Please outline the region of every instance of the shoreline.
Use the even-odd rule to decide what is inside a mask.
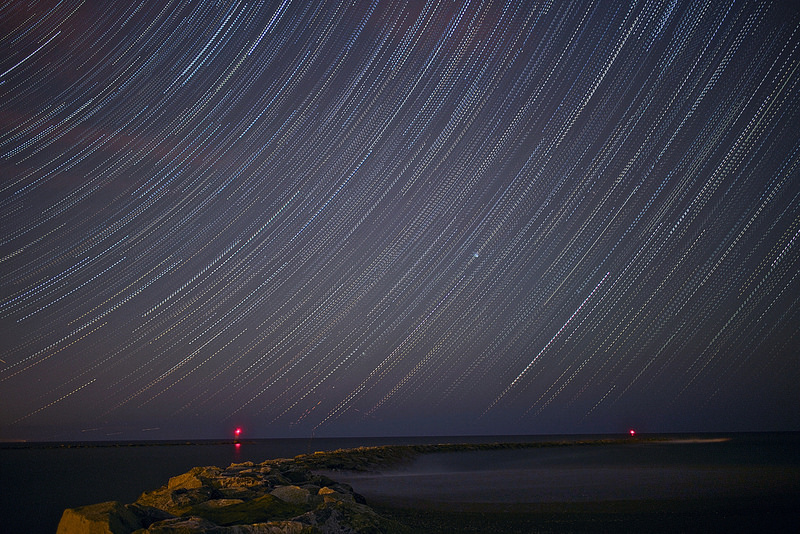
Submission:
[[[800,465],[734,465],[723,462],[718,465],[657,464],[679,449],[713,451],[729,442],[730,438],[705,439],[615,440],[578,443],[570,450],[565,442],[549,443],[535,451],[536,461],[528,465],[514,461],[514,456],[526,457],[530,448],[495,447],[476,451],[439,449],[443,456],[419,455],[416,459],[386,470],[372,471],[320,471],[353,486],[379,514],[409,526],[415,532],[438,533],[453,532],[616,532],[620,531],[673,532],[758,531],[768,527],[781,531],[793,531],[800,527],[800,512],[796,506],[800,493]],[[620,453],[620,459],[601,466],[592,463],[596,453],[612,449]],[[656,456],[655,464],[643,463],[627,455],[633,452],[643,457]],[[563,459],[574,453],[580,460],[590,452],[589,464]],[[580,445],[607,445],[595,451]]]
[[[433,503],[440,508],[457,508],[462,504],[527,504],[548,506],[552,503],[578,503],[640,501],[684,501],[748,497],[756,500],[766,494],[794,493],[800,497],[800,465],[736,463],[715,458],[717,446],[725,441],[683,442],[660,441],[636,442],[605,441],[579,444],[549,443],[537,448],[518,447],[513,444],[497,444],[479,448],[467,447],[437,447],[392,461],[348,469],[346,463],[334,460],[320,469],[301,457],[301,465],[350,484],[371,501],[396,503],[405,506],[429,506]],[[691,463],[676,460],[676,454],[682,461],[687,451],[693,454]],[[599,449],[584,449],[582,445],[598,445]]]
[[[269,442],[294,441],[306,443],[312,448],[314,443],[322,441],[395,441],[393,440],[423,442],[427,445],[462,445],[497,443],[568,443],[583,442],[590,443],[608,441],[669,441],[677,443],[697,443],[729,440],[733,436],[786,435],[800,435],[800,431],[749,431],[745,432],[677,432],[641,434],[631,437],[626,434],[554,434],[511,435],[401,436],[374,436],[316,437],[238,438],[166,439],[81,440],[54,440],[0,439],[0,450],[31,449],[63,449],[96,448],[197,446],[234,445],[237,441],[244,445],[250,445]]]
[[[542,530],[552,532],[577,532],[616,531],[622,524],[627,529],[670,532],[733,529],[743,526],[800,525],[800,513],[794,510],[800,484],[800,465],[793,461],[785,465],[739,465],[733,460],[717,460],[717,452],[726,446],[728,438],[650,439],[639,437],[619,439],[583,439],[532,442],[448,443],[420,445],[384,445],[320,451],[256,463],[231,464],[227,469],[198,467],[171,479],[165,487],[144,494],[131,506],[173,503],[162,509],[179,516],[204,513],[204,503],[242,508],[250,500],[264,498],[243,492],[245,500],[231,505],[217,477],[269,477],[266,491],[275,490],[275,476],[306,494],[304,503],[315,503],[304,514],[319,514],[323,484],[353,492],[360,516],[408,527],[407,532],[526,532]],[[202,502],[190,508],[182,508],[171,501],[178,479],[203,487]],[[696,465],[685,462],[686,450],[701,455],[689,457]],[[242,516],[233,524],[246,525],[247,516]],[[147,494],[159,494],[158,499],[141,500]],[[291,473],[305,473],[293,483]],[[217,475],[197,475],[210,469]],[[304,521],[298,517],[283,519]]]
[[[796,496],[781,495],[755,502],[750,498],[732,499],[603,501],[587,503],[566,502],[533,504],[529,503],[462,503],[455,507],[407,507],[378,502],[372,503],[372,507],[383,516],[407,526],[412,533],[443,534],[455,531],[475,534],[548,532],[552,533],[643,532],[672,534],[676,532],[757,532],[767,530],[782,532],[795,532],[800,524],[800,513],[796,508]]]
[[[606,439],[588,440],[584,439],[531,442],[446,443],[419,445],[383,445],[321,451],[295,456],[290,460],[307,469],[317,470],[361,472],[394,467],[423,455],[506,451],[576,447],[584,447],[618,445],[630,445],[669,442],[662,438],[610,438]]]

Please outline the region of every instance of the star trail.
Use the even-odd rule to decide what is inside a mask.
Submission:
[[[93,2],[65,0],[4,2],[0,15],[0,439],[69,439],[219,437],[240,426],[254,436],[589,433],[593,432],[800,429],[800,106],[800,11],[789,2],[691,1],[301,1]]]

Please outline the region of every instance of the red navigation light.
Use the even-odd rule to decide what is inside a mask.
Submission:
[[[635,434],[635,430],[631,429],[632,430],[629,430],[631,436],[633,437]]]
[[[237,438],[240,435],[241,431],[241,429],[240,428],[236,428],[235,430],[235,434]]]

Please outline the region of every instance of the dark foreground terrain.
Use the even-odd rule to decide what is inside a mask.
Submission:
[[[450,533],[454,532],[473,533],[603,533],[636,532],[661,533],[692,532],[714,533],[797,532],[800,527],[800,515],[795,498],[784,497],[777,501],[754,503],[748,500],[706,500],[689,503],[682,501],[613,501],[588,504],[560,503],[547,505],[474,503],[455,508],[400,508],[372,503],[372,508],[385,517],[406,525],[415,533]]]
[[[320,452],[255,464],[251,462],[220,468],[197,468],[169,480],[162,488],[143,494],[134,504],[107,503],[65,511],[59,529],[62,534],[85,531],[89,522],[114,525],[115,532],[165,533],[176,532],[254,533],[377,532],[437,533],[452,532],[719,532],[798,531],[800,517],[796,504],[800,495],[800,469],[797,465],[756,461],[746,454],[707,442],[695,447],[669,440],[594,440],[557,442],[380,446]]]

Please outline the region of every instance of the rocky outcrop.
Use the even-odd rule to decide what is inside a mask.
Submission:
[[[314,470],[339,471],[372,471],[395,467],[421,454],[551,447],[640,443],[647,441],[660,441],[664,438],[650,438],[643,440],[637,436],[635,440],[617,439],[511,443],[487,443],[412,445],[392,445],[316,452],[289,459],[272,460],[259,464],[250,462],[232,465],[225,469],[217,467],[198,467],[170,479],[167,485],[154,491],[146,492],[133,504],[110,502],[66,510],[59,525],[58,533],[131,533],[144,534],[167,533],[282,533],[291,534],[408,532],[406,527],[381,516],[367,506],[365,500],[348,485],[338,483],[325,476],[314,474]]]
[[[108,502],[72,509],[68,509],[63,513],[57,533],[80,532],[91,534],[114,534],[122,532],[130,532],[141,525],[139,519],[130,509],[118,502]]]
[[[338,483],[325,476],[315,474],[292,460],[275,460],[257,464],[252,463],[234,464],[225,469],[214,467],[197,467],[184,474],[171,478],[165,486],[142,494],[134,504],[123,504],[114,501],[65,510],[59,524],[58,534],[86,533],[109,534],[180,534],[203,533],[226,534],[311,534],[403,532],[402,526],[381,516],[366,505],[365,500],[348,485]]]

